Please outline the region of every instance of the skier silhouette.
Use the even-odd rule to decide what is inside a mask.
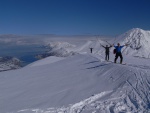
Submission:
[[[91,46],[90,50],[92,54],[92,52],[93,48]]]
[[[114,44],[112,45],[115,47],[116,51],[115,55],[116,54],[114,61],[115,64],[117,62],[115,61],[119,58],[117,57],[120,57],[120,64],[122,64],[123,58],[121,51],[121,49],[125,46],[127,46],[127,44],[126,44],[122,46],[121,47],[119,42],[117,45],[118,46],[114,46]]]
[[[105,60],[109,61],[109,50],[112,46],[110,44],[109,48],[107,44],[106,47],[102,45],[101,45],[104,49],[105,47]]]

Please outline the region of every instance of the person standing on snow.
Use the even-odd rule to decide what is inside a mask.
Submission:
[[[93,48],[91,46],[90,50],[92,54],[92,52]]]
[[[107,44],[106,47],[102,45],[101,45],[104,49],[105,47],[105,60],[109,61],[109,50],[112,46],[110,44],[109,48]]]
[[[114,46],[116,50],[115,49],[116,54],[115,52],[116,55],[114,61],[115,64],[117,62],[115,61],[119,58],[117,57],[120,57],[120,64],[122,64],[123,58],[121,51],[121,49],[125,46],[127,46],[127,44],[126,44],[122,46],[121,47],[119,42],[117,45],[117,46],[112,45]]]

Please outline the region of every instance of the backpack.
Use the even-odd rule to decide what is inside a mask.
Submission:
[[[116,54],[116,49],[115,50],[114,48],[113,53]]]

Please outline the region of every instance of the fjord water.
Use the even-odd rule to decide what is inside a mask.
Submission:
[[[21,45],[11,44],[7,44],[1,43],[0,46],[0,57],[7,57],[5,56],[15,57],[21,60],[22,62],[22,66],[24,66],[37,60],[39,59],[35,58],[36,55],[44,53],[48,50],[47,49],[42,47],[42,45],[35,45],[37,44],[29,45]]]

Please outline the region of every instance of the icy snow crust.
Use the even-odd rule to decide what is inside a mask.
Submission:
[[[115,56],[113,54],[111,50],[110,55],[110,62],[104,61],[104,48],[100,47],[99,43],[105,45],[107,44],[105,40],[96,39],[94,40],[85,40],[78,45],[74,43],[77,46],[72,46],[66,47],[68,51],[73,51],[79,53],[72,56],[64,57],[60,57],[52,56],[35,62],[21,69],[4,72],[0,72],[0,113],[149,113],[150,111],[150,60],[148,59],[137,58],[127,55],[123,51],[124,61],[127,65],[115,64],[112,62]],[[89,50],[90,46],[94,48],[93,54],[91,54]],[[112,43],[114,42],[114,38],[113,40],[108,40]],[[65,44],[69,43],[62,43]]]

